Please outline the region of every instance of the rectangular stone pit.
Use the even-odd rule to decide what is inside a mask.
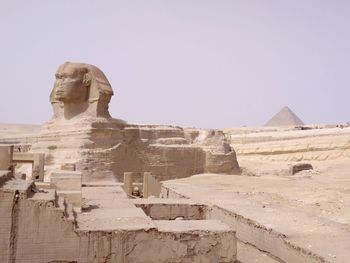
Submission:
[[[214,262],[227,263],[232,263],[236,262],[236,253],[237,253],[235,232],[225,224],[218,220],[155,220],[154,223],[157,229],[155,236],[148,239],[147,242],[138,242],[132,251],[132,255],[142,255],[143,259],[134,257],[129,257],[130,262],[176,262],[180,263],[205,262],[210,263]]]
[[[186,220],[202,220],[206,219],[206,205],[200,204],[184,199],[171,199],[153,198],[150,199],[134,199],[133,202],[136,206],[142,208],[146,215],[150,217],[154,220],[174,220],[180,218]]]
[[[197,203],[187,199],[172,199],[150,198],[148,199],[136,199],[132,200],[136,207],[142,208],[146,215],[153,219],[152,223],[156,226],[158,235],[157,241],[162,243],[162,248],[159,253],[166,253],[169,255],[175,254],[171,262],[236,262],[237,249],[236,244],[237,244],[235,232],[227,225],[219,220],[206,220],[206,215],[207,209],[206,205]],[[151,253],[152,250],[145,249],[142,253]],[[178,242],[172,241],[177,240]]]
[[[176,220],[172,221],[164,220],[156,221],[153,221],[155,228],[146,230],[115,231],[112,237],[112,244],[123,244],[124,250],[120,251],[120,246],[112,246],[109,255],[112,255],[111,260],[105,262],[116,262],[151,263],[164,263],[168,262],[177,263],[191,263],[195,262],[208,263],[232,263],[236,262],[236,256],[237,252],[235,232],[225,224],[218,220]],[[104,244],[99,244],[99,247],[104,247],[109,248],[107,239]],[[96,232],[90,232],[93,236]],[[97,253],[101,253],[100,249]]]

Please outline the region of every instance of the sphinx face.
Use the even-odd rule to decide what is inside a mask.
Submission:
[[[58,70],[56,74],[56,80],[54,85],[55,93],[55,99],[67,103],[77,103],[85,101],[87,97],[87,88],[84,84],[84,75],[78,68],[71,64],[63,64]]]

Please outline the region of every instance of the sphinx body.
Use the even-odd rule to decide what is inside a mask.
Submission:
[[[160,126],[130,125],[124,121],[112,118],[109,113],[108,108],[113,92],[110,84],[103,72],[95,66],[87,64],[66,62],[57,69],[55,83],[50,98],[53,110],[53,116],[51,120],[43,125],[37,141],[32,147],[31,152],[44,152],[46,157],[45,164],[45,180],[49,182],[51,173],[63,166],[74,165],[75,169],[82,172],[83,182],[98,181],[122,180],[124,172],[152,172],[163,180],[184,177],[204,172],[231,173],[239,171],[235,153],[228,144],[223,133],[215,131],[202,131],[169,126]]]

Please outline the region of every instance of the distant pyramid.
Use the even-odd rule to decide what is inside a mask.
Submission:
[[[287,107],[284,107],[284,108],[268,121],[265,125],[266,126],[272,126],[276,127],[281,126],[297,126],[304,125],[303,121],[291,110]]]

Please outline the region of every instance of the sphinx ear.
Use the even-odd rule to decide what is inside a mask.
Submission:
[[[83,85],[87,87],[91,85],[91,75],[89,73],[85,73],[83,77]]]

